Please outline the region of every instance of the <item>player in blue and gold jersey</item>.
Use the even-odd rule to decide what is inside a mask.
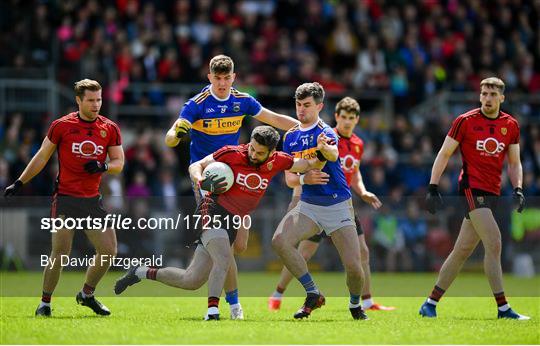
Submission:
[[[229,57],[224,55],[217,55],[210,60],[208,78],[210,82],[201,92],[186,102],[180,113],[179,117],[168,131],[165,138],[166,146],[175,147],[185,135],[191,132],[190,157],[190,163],[196,162],[227,145],[238,145],[240,129],[245,116],[251,116],[262,122],[283,130],[288,130],[299,123],[296,120],[288,116],[273,112],[265,108],[254,98],[248,94],[240,92],[232,87],[235,77],[233,60]],[[231,319],[243,319],[243,312],[238,301],[237,278],[237,268],[234,260],[225,282],[226,300],[231,306]],[[234,245],[235,253],[239,253],[246,249],[249,231],[241,228],[238,232]],[[195,198],[199,201],[200,195],[198,187],[194,187]]]
[[[302,192],[299,203],[286,214],[278,226],[272,240],[273,247],[283,261],[288,270],[298,279],[305,289],[307,297],[303,306],[293,316],[298,319],[308,317],[311,311],[324,305],[326,299],[320,292],[309,272],[305,260],[297,248],[300,241],[305,240],[324,231],[332,240],[339,254],[347,275],[347,284],[350,294],[349,309],[354,319],[367,319],[360,300],[363,284],[363,275],[360,257],[360,246],[357,234],[350,190],[338,158],[338,138],[335,132],[318,117],[323,106],[324,90],[319,83],[305,83],[298,87],[295,94],[297,117],[301,124],[286,132],[282,150],[297,157],[307,158],[316,157],[328,160],[322,171],[316,172],[309,183],[304,181],[304,177],[286,171],[286,184],[293,189],[302,185]],[[322,133],[326,138],[326,142],[332,145],[332,150],[326,150],[324,154],[317,150],[317,137]]]

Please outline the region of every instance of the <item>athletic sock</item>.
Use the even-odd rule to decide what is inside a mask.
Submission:
[[[50,306],[52,297],[52,293],[50,293],[43,291],[41,301],[39,306],[40,308],[43,306]]]
[[[272,294],[272,298],[279,299],[281,299],[285,290],[286,289],[279,286],[277,286],[275,291]]]
[[[349,308],[356,308],[360,306],[361,306],[360,297],[360,295],[356,295],[351,293],[350,294]]]
[[[156,268],[148,268],[146,272],[146,278],[150,280],[156,280],[158,270],[160,269]]]
[[[507,311],[510,307],[507,301],[505,296],[504,291],[499,293],[494,293],[494,296],[499,310],[505,312],[503,311]]]
[[[145,266],[139,266],[135,271],[135,275],[140,279],[145,279],[147,278],[146,274],[149,268]]]
[[[364,294],[366,295],[362,295],[363,307],[365,309],[369,309],[374,304],[372,298],[371,299],[371,294]]]
[[[226,291],[226,296],[225,298],[226,302],[230,305],[235,305],[239,303],[238,290],[239,289],[235,289],[235,290],[227,292]]]
[[[437,305],[437,304],[444,294],[445,292],[445,290],[436,285],[435,285],[432,291],[427,300],[428,303],[433,305]]]
[[[298,278],[298,279],[306,291],[306,293],[312,293],[319,294],[319,291],[310,274],[307,271],[307,273]]]
[[[95,287],[93,287],[85,283],[81,291],[83,298],[88,298],[93,296],[94,295]]]
[[[218,297],[208,297],[208,307],[209,309],[213,307],[217,309],[218,307],[219,309],[219,302],[220,298]]]

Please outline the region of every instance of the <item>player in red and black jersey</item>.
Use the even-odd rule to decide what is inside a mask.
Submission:
[[[480,98],[481,108],[472,110],[456,118],[433,164],[431,179],[426,200],[428,211],[435,213],[442,205],[442,199],[438,191],[438,183],[451,155],[459,146],[463,162],[463,166],[459,179],[459,189],[467,207],[467,214],[463,221],[458,238],[452,251],[441,268],[437,282],[431,294],[419,311],[423,317],[436,317],[436,305],[456,277],[464,263],[481,240],[485,250],[484,269],[498,306],[498,318],[506,318],[524,320],[530,318],[514,312],[506,301],[502,281],[501,252],[502,245],[500,231],[492,213],[500,193],[501,179],[504,157],[508,155],[508,175],[514,188],[514,197],[520,213],[524,205],[524,197],[522,191],[522,168],[520,158],[519,137],[519,126],[514,117],[499,110],[504,98],[504,82],[498,78],[493,77],[482,80],[481,85]]]
[[[364,150],[364,141],[354,134],[353,130],[359,120],[360,106],[357,101],[349,97],[345,97],[336,104],[335,112],[336,126],[333,130],[339,135],[338,148],[340,162],[348,184],[363,201],[371,205],[374,209],[378,209],[382,204],[375,194],[368,191],[365,187],[359,167]],[[369,252],[359,218],[355,216],[356,227],[360,243],[362,268],[364,273],[364,284],[362,290],[362,309],[367,310],[393,310],[395,307],[388,307],[375,303],[371,296],[371,274],[369,264]],[[280,309],[283,294],[293,277],[286,267],[283,267],[276,289],[268,299],[268,310],[275,311]],[[299,251],[307,261],[314,255],[318,248],[321,240],[327,236],[323,232],[299,243]],[[294,207],[298,202],[301,189],[295,189],[290,208]],[[308,176],[317,172],[313,171],[306,174],[303,180],[305,184],[312,183],[312,177]]]
[[[249,144],[234,146],[226,146],[201,160],[192,164],[189,169],[191,178],[194,184],[212,193],[204,198],[199,210],[204,215],[216,216],[223,221],[228,216],[245,216],[255,209],[265,193],[271,179],[281,171],[305,172],[311,169],[321,169],[327,161],[316,158],[310,160],[294,158],[291,155],[274,150],[280,138],[278,132],[270,126],[259,126],[253,130]],[[237,231],[234,227],[216,226],[212,220],[209,229],[203,229],[192,262],[187,269],[182,269],[170,267],[158,269],[143,267],[133,267],[115,283],[115,293],[119,294],[132,285],[144,278],[156,280],[171,286],[194,291],[208,281],[208,311],[204,319],[219,319],[219,297],[223,288],[226,274],[233,259],[232,245]],[[205,167],[216,161],[228,164],[234,173],[234,185],[224,193],[220,193],[226,184],[223,180],[212,176],[203,179],[202,173]],[[322,157],[327,150],[329,139],[322,133],[317,140],[320,153],[317,157]]]
[[[5,196],[14,194],[42,170],[54,152],[58,151],[59,170],[52,202],[51,218],[104,218],[107,213],[103,208],[98,190],[103,173],[119,174],[124,166],[124,155],[122,147],[120,130],[116,124],[99,113],[102,104],[101,87],[97,81],[85,79],[75,83],[76,100],[79,110],[53,121],[39,150],[16,181],[5,190]],[[108,229],[104,232],[96,230],[85,230],[86,235],[96,250],[95,265],[88,267],[83,288],[76,296],[77,303],[90,307],[96,314],[109,315],[111,311],[93,297],[95,288],[110,266],[110,258],[116,254],[116,237],[114,229]],[[51,316],[50,300],[62,270],[61,258],[70,254],[74,234],[73,230],[62,229],[52,233],[52,251],[49,259],[52,264],[45,267],[42,300],[36,311],[36,315]]]

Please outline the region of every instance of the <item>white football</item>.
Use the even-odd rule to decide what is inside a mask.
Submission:
[[[231,168],[226,164],[222,162],[213,162],[207,166],[204,170],[202,175],[205,178],[211,175],[216,175],[218,180],[220,178],[225,178],[226,188],[224,192],[230,189],[234,182],[234,174]]]

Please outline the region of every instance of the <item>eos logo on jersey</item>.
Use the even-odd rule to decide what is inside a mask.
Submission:
[[[93,141],[87,140],[80,143],[72,143],[72,153],[76,154],[80,154],[84,156],[91,156],[100,155],[103,153],[104,147],[100,145],[96,145]]]
[[[492,155],[503,151],[505,147],[505,144],[500,142],[496,139],[492,137],[489,137],[482,141],[483,140],[478,140],[476,143],[476,149],[480,151],[484,151],[487,153]]]
[[[354,169],[358,162],[353,156],[349,154],[341,158],[340,159],[341,167],[342,165],[343,169],[349,171]]]
[[[246,175],[241,173],[238,173],[236,179],[236,183],[240,185],[244,186],[251,190],[263,189],[261,190],[263,190],[267,188],[268,184],[268,179],[264,179],[259,176],[258,174],[254,173],[250,173]]]

